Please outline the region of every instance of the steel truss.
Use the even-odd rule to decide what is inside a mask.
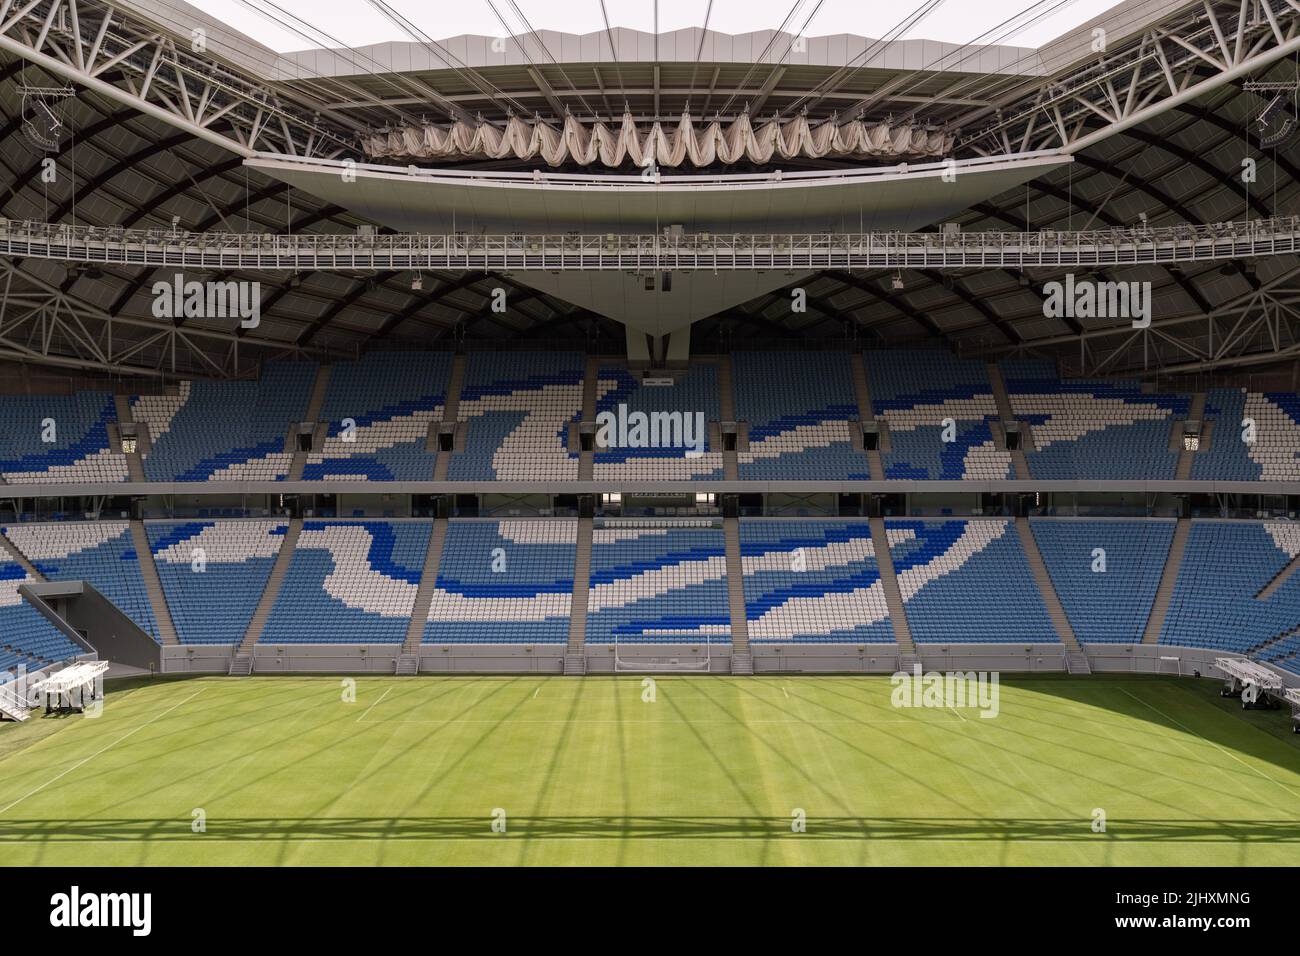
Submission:
[[[166,320],[115,315],[70,295],[0,257],[0,359],[28,361],[54,366],[137,375],[176,376],[178,354],[194,358],[206,377],[231,378],[254,375],[262,357],[296,355],[322,356],[326,350],[305,348],[247,333],[229,332],[192,325],[180,326]]]
[[[1060,149],[1071,154],[1219,87],[1258,72],[1300,49],[1300,0],[1204,0],[1129,38],[1120,47],[1097,52],[1095,60],[1050,80],[1030,96],[1017,98],[998,106],[996,119],[975,130],[988,109],[973,111],[954,122],[972,132],[958,141],[958,149],[985,155],[1011,154],[1036,149]]]
[[[102,0],[0,0],[0,47],[65,80],[94,91],[243,156],[259,151],[327,158],[358,154],[359,123],[325,100],[288,92],[282,83],[214,55],[211,50],[195,52],[190,36],[155,22],[139,11],[111,6]],[[1205,0],[1185,7],[1095,54],[1075,59],[1051,79],[1020,86],[996,106],[981,106],[944,122],[949,128],[971,131],[958,139],[958,154],[1009,155],[1036,149],[1060,149],[1072,153],[1224,85],[1258,72],[1300,48],[1300,0]],[[912,105],[912,111],[923,120],[926,107]]]
[[[1011,348],[983,353],[990,357],[1030,352],[1050,346],[1078,345],[1078,361],[1063,363],[1068,370],[1084,377],[1098,377],[1132,369],[1134,363],[1120,361],[1142,351],[1142,369],[1167,374],[1188,374],[1221,368],[1273,363],[1300,357],[1300,264],[1282,274],[1208,312],[1153,320],[1148,328],[1138,329],[1125,325],[1089,329],[1080,333],[1033,339]]]
[[[1213,261],[1300,253],[1300,217],[1292,216],[1219,224],[1083,231],[920,233],[665,235],[416,235],[194,233],[0,220],[0,256],[144,267],[313,271],[399,270],[488,271],[702,271],[904,269],[956,269],[1111,266]]]
[[[267,84],[203,50],[195,52],[196,38],[173,34],[132,11],[96,0],[0,0],[0,47],[60,77],[246,157],[262,149],[288,155],[327,158],[356,153],[356,127],[338,114],[331,114],[331,125],[322,124],[311,110],[272,91]]]

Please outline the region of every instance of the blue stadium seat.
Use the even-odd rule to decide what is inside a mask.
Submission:
[[[425,643],[566,643],[569,631],[578,522],[572,519],[466,520],[450,521],[423,637]]]
[[[442,420],[452,362],[450,353],[409,351],[401,352],[374,351],[355,361],[336,363],[331,369],[321,416],[329,425],[323,447],[307,456],[303,479],[366,480],[431,480],[437,455],[426,447],[430,422]],[[344,419],[351,419],[350,440],[344,440]]]
[[[725,544],[721,528],[694,526],[666,521],[655,526],[613,526],[594,529],[586,638],[587,643],[725,643],[730,641],[730,616],[727,592]]]
[[[1015,523],[1005,519],[922,521],[899,519],[885,522],[911,637],[918,643],[1045,643],[1060,642],[1028,565]]]
[[[748,636],[751,644],[794,643],[893,642],[894,638],[867,520],[835,521],[745,519],[739,525]]]
[[[623,366],[605,365],[599,369],[596,410],[598,418],[605,413],[618,414],[620,406],[625,406],[627,414],[676,413],[680,419],[700,413],[703,417],[703,434],[697,437],[704,443],[704,454],[688,457],[686,447],[662,442],[656,447],[597,447],[593,454],[593,476],[598,480],[625,478],[652,480],[709,480],[723,478],[722,451],[708,442],[708,423],[720,421],[717,365],[699,363],[676,373],[676,381],[670,386],[646,386]]]
[[[145,524],[153,558],[178,639],[185,644],[239,644],[264,591],[285,534],[286,524],[272,520],[234,520],[189,522],[149,522]],[[201,549],[203,562],[197,570],[195,559]]]
[[[111,450],[108,429],[117,419],[113,396],[105,392],[87,391],[69,395],[0,396],[0,475],[7,484],[30,484],[42,482],[119,482],[128,479],[126,456]]]
[[[131,401],[134,420],[148,425],[152,449],[142,458],[146,479],[153,481],[285,480],[293,455],[284,451],[290,424],[303,421],[318,368],[314,362],[271,362],[266,365],[258,382],[181,382],[176,395],[136,395]]]
[[[1122,520],[1103,519],[1035,518],[1029,523],[1059,598],[1078,641],[1085,643],[1141,642],[1169,552],[1176,523],[1171,519]],[[1093,552],[1100,548],[1104,553],[1104,572]]]
[[[465,377],[458,405],[458,420],[469,422],[465,448],[450,459],[448,475],[449,480],[548,480],[577,478],[580,449],[568,447],[568,423],[582,420],[584,357],[578,352],[545,352],[541,353],[473,353],[467,357]]]
[[[1255,598],[1300,550],[1300,526],[1290,521],[1262,521],[1193,520],[1176,585],[1160,637],[1160,643],[1238,652],[1295,668],[1296,641],[1286,637],[1300,625],[1300,574],[1292,574],[1268,599]]]
[[[160,640],[127,521],[70,521],[66,522],[8,526],[0,530],[33,564],[48,580],[61,581],[86,580],[156,640]]]
[[[869,478],[867,457],[852,446],[851,429],[859,417],[849,358],[845,353],[769,352],[736,352],[732,357],[736,418],[749,424],[748,451],[737,453],[739,477],[743,480],[796,479],[815,480],[864,480]]]
[[[296,549],[259,641],[263,643],[400,643],[405,639],[428,546],[432,523],[425,521],[327,521],[305,520]]]
[[[874,415],[888,424],[890,451],[881,453],[886,478],[923,480],[994,479],[1013,477],[1010,452],[996,448],[989,424],[999,416],[984,362],[961,359],[943,350],[873,350],[864,354]],[[952,441],[945,441],[944,419],[953,420]]]
[[[1174,421],[1185,419],[1190,407],[1189,395],[1145,393],[1137,381],[1059,380],[1051,364],[1037,360],[1005,360],[1000,365],[1014,416],[1030,425],[1032,443],[1026,443],[1025,452],[1032,478],[1050,480],[1173,480],[1180,453],[1168,450]]]

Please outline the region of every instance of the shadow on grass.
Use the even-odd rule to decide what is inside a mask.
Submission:
[[[626,840],[692,839],[713,840],[794,837],[803,840],[920,841],[1009,841],[1024,842],[1099,841],[1172,843],[1300,843],[1300,821],[1253,819],[1178,821],[1150,819],[1111,820],[1106,834],[1092,834],[1088,819],[845,817],[810,817],[805,833],[793,834],[789,817],[665,816],[569,816],[513,817],[508,820],[508,837],[552,840],[596,838]],[[492,832],[487,817],[420,817],[392,818],[347,816],[310,819],[289,817],[209,818],[206,834],[192,834],[189,821],[124,818],[76,820],[0,820],[0,845],[82,841],[118,842],[122,841],[161,842],[203,840],[253,842],[283,840],[344,841],[501,839],[503,835]]]

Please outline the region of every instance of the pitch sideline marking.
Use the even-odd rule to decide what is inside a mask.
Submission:
[[[1164,718],[1176,724],[1197,739],[1203,741],[1231,758],[1235,761],[1262,778],[1278,786],[1295,798],[1300,799],[1300,795],[1279,781],[1265,774],[1257,768],[1246,763],[1234,754],[1196,732],[1186,725],[1133,694],[1125,688],[1120,688],[1122,692],[1146,706]]]
[[[203,687],[193,694],[164,711],[155,715],[148,720],[83,759],[40,785],[26,794],[0,809],[0,814],[3,814],[28,798],[38,793],[57,781],[133,735],[196,697],[208,688]]]
[[[361,722],[392,690],[391,684],[377,700],[376,700],[358,717],[357,722]]]

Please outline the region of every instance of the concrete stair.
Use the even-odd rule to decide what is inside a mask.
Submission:
[[[596,417],[597,395],[600,360],[597,356],[588,356],[586,360],[583,385],[583,400],[581,422],[594,422]],[[592,480],[594,472],[594,451],[579,451],[579,480],[588,481]]]
[[[327,365],[319,365],[304,420],[310,422],[319,422],[331,375],[332,367]],[[294,455],[288,473],[288,480],[293,481],[301,480],[309,452],[297,450],[296,437],[292,451]],[[313,439],[322,437],[321,429],[317,429]],[[313,447],[319,447],[318,443]]]
[[[418,655],[403,653],[398,655],[396,661],[395,676],[414,676],[418,674],[420,660]]]
[[[594,521],[591,517],[578,518],[578,523],[570,627],[565,659],[565,674],[585,674],[585,643],[591,568],[591,558]]]
[[[746,606],[743,587],[743,569],[741,555],[738,517],[728,517],[723,520],[725,546],[728,597],[731,623],[731,673],[753,675],[752,657],[748,639]]]
[[[10,689],[10,686],[0,686],[0,717],[17,722],[22,722],[29,719],[29,708],[26,702]]]
[[[294,553],[303,525],[302,518],[294,518],[289,521],[285,538],[278,553],[266,586],[235,655],[231,672],[241,656],[247,656],[251,660],[253,649],[261,635],[263,629],[276,600]]]
[[[1286,564],[1255,596],[1257,600],[1265,600],[1272,596],[1295,572],[1300,565],[1300,555],[1297,555]]]
[[[1066,647],[1067,652],[1080,652],[1080,647],[1067,616],[1062,606],[1036,542],[1029,519],[1021,515],[1014,520],[1028,564],[1058,637]]]
[[[1245,652],[1245,656],[1253,658],[1270,650],[1277,645],[1300,634],[1300,625],[1297,625],[1269,639],[1252,646]]]
[[[232,659],[228,672],[228,676],[251,676],[253,668],[253,656],[249,653],[236,653]]]
[[[1000,367],[995,363],[987,363],[987,372],[991,385],[994,398],[1001,420],[1005,422],[1016,421]],[[1012,477],[1019,480],[1027,480],[1031,478],[1027,459],[1022,448],[1010,452],[1015,469],[1015,473]]]
[[[1182,481],[1190,480],[1194,461],[1197,453],[1186,449],[1181,442],[1181,434],[1178,437],[1178,444],[1179,458],[1176,470],[1176,479]],[[1201,422],[1204,430],[1204,414],[1206,402],[1206,395],[1203,391],[1193,394],[1192,402],[1189,409],[1188,420]],[[1181,433],[1181,423],[1178,423],[1178,431]]]
[[[890,615],[893,631],[901,656],[914,655],[916,651],[906,616],[888,541],[884,519],[880,517],[869,518],[871,534],[882,585]]]
[[[865,363],[860,352],[854,351],[850,358],[853,382],[859,410],[859,414],[861,422],[871,422],[875,421]],[[869,473],[872,481],[885,481],[883,463],[879,449],[864,449],[869,465]]]
[[[1086,655],[1082,650],[1067,652],[1065,659],[1067,673],[1071,675],[1088,675],[1092,673],[1089,661]]]
[[[175,645],[179,643],[165,598],[142,520],[130,520],[130,530],[140,569],[155,620],[158,626],[161,643],[165,645]]]
[[[458,408],[466,371],[466,355],[458,354],[454,357],[443,408],[442,419],[444,423],[458,422]],[[448,473],[451,454],[440,451],[437,455],[434,467],[433,480],[444,481]]]
[[[1190,519],[1180,518],[1178,522],[1144,634],[1143,644],[1156,644],[1160,636],[1176,584],[1191,526]]]
[[[4,535],[0,533],[0,549],[8,554],[10,558],[20,564],[29,576],[38,581],[46,581],[45,577],[19,549]]]
[[[146,480],[142,465],[140,439],[138,438],[135,452],[125,453],[129,480],[142,482]],[[134,421],[129,399],[127,395],[115,395],[114,399],[117,419],[118,423],[133,423]],[[119,428],[118,434],[119,442],[122,435]]]
[[[439,518],[434,521],[427,550],[422,573],[402,650],[402,656],[414,655],[418,666],[418,651],[422,642],[437,578],[448,529],[448,519]]]
[[[724,354],[718,361],[719,411],[722,421],[736,422],[732,368],[730,357]],[[723,450],[724,479],[730,481],[739,480],[736,452]]]

